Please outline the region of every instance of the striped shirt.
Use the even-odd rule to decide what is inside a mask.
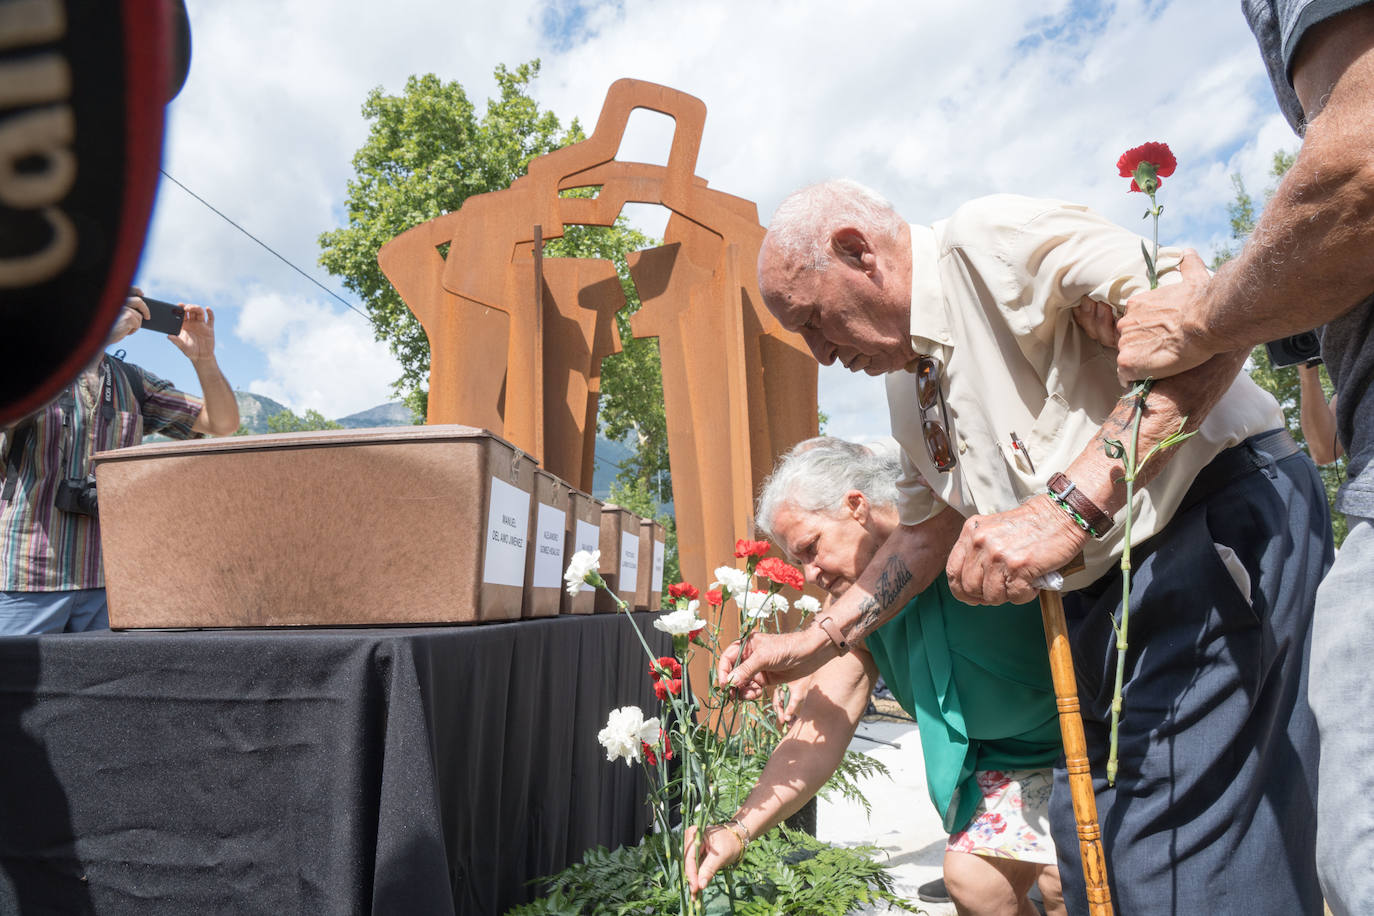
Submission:
[[[10,500],[0,500],[0,591],[43,592],[104,587],[98,519],[60,510],[54,503],[59,482],[65,478],[83,480],[91,473],[93,452],[139,444],[146,434],[159,433],[175,440],[201,437],[190,429],[201,411],[201,400],[173,389],[170,383],[126,362],[125,367],[143,380],[146,399],[140,411],[137,392],[109,356],[103,356],[96,370],[86,370],[56,399],[22,422],[33,424],[18,461],[16,485]],[[14,429],[9,429],[0,442],[0,477],[9,472]],[[102,401],[109,399],[111,409],[102,409]]]

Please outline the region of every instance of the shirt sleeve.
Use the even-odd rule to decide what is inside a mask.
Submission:
[[[952,240],[975,265],[979,276],[992,285],[992,299],[1010,329],[1019,337],[1034,337],[1048,343],[1053,337],[1061,313],[1077,306],[1084,295],[1120,310],[1131,296],[1149,289],[1143,250],[1152,247],[1152,242],[1109,221],[1084,206],[1003,195],[980,200],[952,219]],[[1160,282],[1177,282],[1176,269],[1183,253],[1175,247],[1160,246],[1157,265]]]
[[[901,469],[902,473],[898,483],[898,496],[899,519],[903,525],[913,526],[923,523],[939,513],[946,506],[930,489],[921,473],[910,460],[903,448],[900,455]]]
[[[174,389],[172,384],[137,366],[130,366],[142,376],[146,398],[141,409],[144,435],[158,433],[172,439],[193,439],[204,438],[204,434],[191,430],[203,407],[203,403],[199,398]]]

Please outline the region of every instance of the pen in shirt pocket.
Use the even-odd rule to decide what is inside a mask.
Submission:
[[[1013,450],[1019,452],[1023,455],[1028,466],[1032,474],[1036,473],[1032,459],[1027,448],[1014,430],[1010,435],[1010,438]]]

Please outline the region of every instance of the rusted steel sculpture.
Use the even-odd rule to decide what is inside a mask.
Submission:
[[[634,336],[659,338],[680,561],[684,579],[705,585],[714,566],[731,558],[735,538],[752,534],[752,497],[779,453],[817,432],[816,364],[800,337],[783,329],[764,308],[757,287],[755,260],[764,233],[754,203],[710,189],[694,172],[706,116],[701,100],[663,86],[627,79],[612,84],[595,130],[587,140],[538,158],[509,189],[471,197],[460,209],[405,232],[380,249],[379,264],[426,330],[432,348],[428,423],[461,423],[488,428],[540,459],[546,468],[583,490],[591,490],[600,361],[620,348],[613,315],[625,304],[614,267],[608,260],[543,258],[539,239],[559,237],[567,225],[611,226],[627,202],[659,204],[671,210],[663,246],[630,255],[630,271],[644,305],[631,321]],[[666,166],[615,160],[630,114],[639,107],[673,117],[675,130]],[[560,196],[574,188],[598,188],[592,198]]]

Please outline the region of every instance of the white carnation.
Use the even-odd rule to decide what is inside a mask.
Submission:
[[[577,596],[586,583],[587,574],[596,572],[599,566],[599,550],[591,551],[578,551],[572,556],[564,577],[568,594],[572,596]]]
[[[699,618],[696,612],[699,602],[693,600],[687,609],[681,609],[662,614],[653,622],[655,628],[674,636],[685,636],[705,625],[705,621]]]
[[[721,566],[714,571],[717,581],[713,583],[712,588],[723,586],[733,596],[744,594],[748,590],[749,576],[745,571],[729,566]]]
[[[608,762],[624,757],[628,766],[641,759],[641,742],[656,743],[659,738],[660,721],[656,716],[645,721],[642,709],[636,706],[626,706],[610,711],[606,727],[598,733],[597,740],[606,749]]]
[[[751,619],[757,619],[769,616],[773,614],[786,612],[788,608],[788,601],[779,594],[771,594],[758,590],[748,592],[744,602],[745,614]]]
[[[793,603],[793,607],[798,610],[802,611],[803,615],[813,615],[818,613],[821,607],[819,600],[813,596],[809,595],[803,595]]]

